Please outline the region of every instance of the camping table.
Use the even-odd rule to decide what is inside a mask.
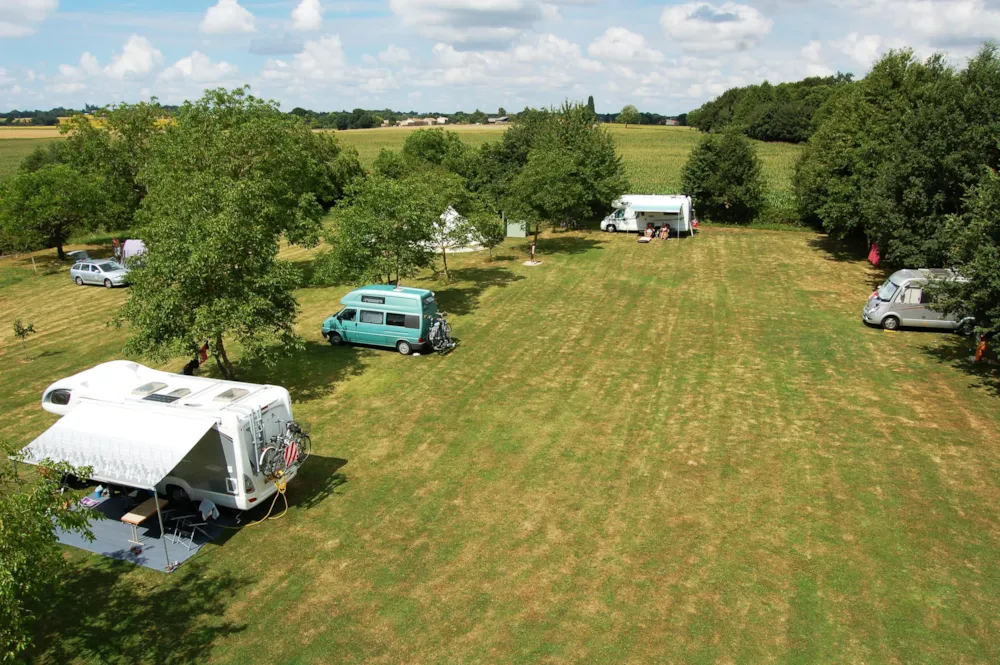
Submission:
[[[132,533],[132,538],[128,542],[137,545],[142,545],[138,537],[137,526],[156,513],[158,508],[162,508],[169,503],[166,499],[155,498],[150,498],[120,518],[120,521],[130,525]]]

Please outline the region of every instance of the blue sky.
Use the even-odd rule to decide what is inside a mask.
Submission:
[[[279,100],[285,109],[301,106],[318,110],[389,107],[401,110],[435,111],[514,109],[594,96],[599,112],[612,112],[631,102],[643,110],[671,114],[688,111],[730,87],[767,80],[778,82],[842,71],[863,75],[880,53],[906,44],[923,56],[942,50],[959,65],[986,39],[1000,39],[1000,0],[758,0],[754,2],[617,0],[174,0],[170,2],[103,0],[0,0],[0,110],[136,101],[154,95],[169,104],[195,97],[206,87],[251,84],[256,94]]]

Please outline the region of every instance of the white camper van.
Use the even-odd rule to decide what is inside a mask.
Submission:
[[[219,380],[162,372],[128,361],[112,361],[51,384],[43,393],[42,408],[63,417],[25,448],[27,463],[38,463],[45,458],[93,468],[92,479],[114,485],[152,489],[176,502],[208,499],[219,505],[246,511],[276,493],[276,480],[290,481],[309,454],[309,441],[294,422],[289,392],[282,387]]]
[[[639,232],[643,231],[648,223],[652,223],[657,229],[666,224],[675,233],[687,232],[693,235],[693,206],[691,197],[682,195],[624,195],[612,203],[615,210],[601,222],[600,227],[602,231],[614,232],[618,231]]]

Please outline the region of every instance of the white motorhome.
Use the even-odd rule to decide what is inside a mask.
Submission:
[[[42,408],[63,417],[25,448],[27,462],[36,464],[43,460],[66,461],[77,467],[90,466],[94,480],[113,485],[152,489],[176,502],[208,499],[219,505],[246,511],[276,493],[276,480],[291,481],[310,452],[308,438],[302,435],[293,420],[289,391],[281,387],[186,376],[152,369],[134,362],[113,360],[51,384],[43,393]]]
[[[648,223],[652,223],[656,229],[668,224],[672,232],[679,234],[683,232],[694,234],[693,215],[693,206],[691,197],[682,195],[624,195],[611,204],[616,209],[601,222],[600,227],[602,231],[614,232],[618,231],[641,232],[646,228]]]

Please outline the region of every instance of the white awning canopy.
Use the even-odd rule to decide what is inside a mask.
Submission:
[[[130,406],[83,401],[25,448],[26,462],[36,464],[45,459],[67,462],[75,467],[90,466],[93,470],[91,477],[95,480],[129,487],[152,488],[168,475],[216,422],[215,418],[194,414],[158,412]]]

